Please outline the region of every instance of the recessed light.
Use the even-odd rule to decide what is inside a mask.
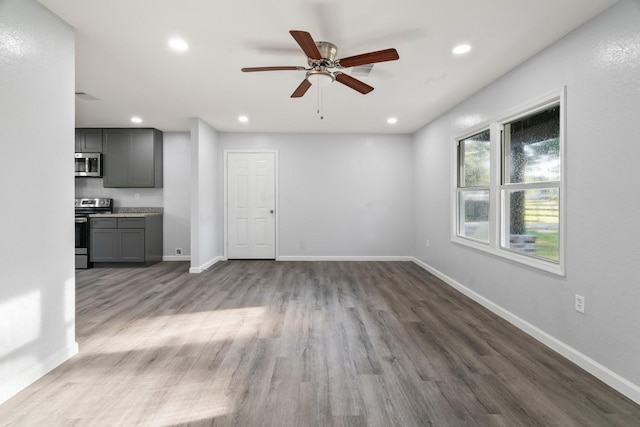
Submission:
[[[238,121],[244,123],[248,122],[249,120],[249,118],[248,117],[244,115],[240,115],[239,117],[238,115]]]
[[[171,38],[168,43],[171,48],[176,51],[182,52],[187,51],[189,47],[187,43],[184,39],[180,38]]]
[[[397,118],[393,117],[391,117],[387,119],[387,123],[390,124],[396,124],[398,122]]]
[[[142,122],[142,119],[139,117],[131,117],[131,122],[136,123],[137,123],[137,124]]]
[[[456,46],[452,51],[453,54],[458,55],[462,55],[467,53],[471,50],[471,46],[467,44],[463,44]]]

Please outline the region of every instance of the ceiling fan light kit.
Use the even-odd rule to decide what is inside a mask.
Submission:
[[[327,86],[331,83],[336,80],[334,74],[326,70],[311,70],[306,73],[306,78],[310,83],[315,84],[321,87]]]
[[[278,66],[242,68],[242,72],[273,71],[306,71],[305,78],[292,94],[292,98],[302,97],[313,84],[322,87],[336,81],[363,94],[371,92],[374,88],[359,80],[338,70],[342,69],[388,61],[399,60],[399,55],[395,49],[388,49],[366,53],[336,60],[338,50],[336,45],[325,41],[315,42],[310,34],[305,31],[291,30],[290,33],[307,57],[308,68],[297,66]],[[333,71],[330,69],[338,69]]]

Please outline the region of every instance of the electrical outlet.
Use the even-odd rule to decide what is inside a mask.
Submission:
[[[178,255],[182,255],[182,249],[180,248],[176,248],[175,250],[175,254]]]
[[[140,197],[140,193],[136,193],[138,192],[134,193],[134,197],[135,199],[139,199]]]
[[[575,296],[575,310],[579,312],[584,314],[585,310],[585,297],[577,294]]]
[[[426,241],[426,246],[427,248],[430,247],[430,241],[428,238]]]

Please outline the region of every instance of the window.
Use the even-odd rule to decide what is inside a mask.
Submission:
[[[459,141],[458,146],[459,171],[458,182],[458,234],[465,237],[488,243],[489,219],[490,156],[490,134],[489,129]]]
[[[478,127],[455,141],[455,168],[456,172],[453,204],[454,224],[452,239],[457,242],[557,274],[563,274],[563,181],[563,114],[564,92],[559,95],[551,96],[521,109],[517,112]]]
[[[502,247],[511,250],[555,262],[559,260],[559,238],[560,150],[560,109],[559,104],[503,125],[502,134],[502,186],[501,184],[503,214]]]

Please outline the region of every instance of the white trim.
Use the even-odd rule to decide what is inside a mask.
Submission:
[[[452,239],[453,243],[462,245],[497,257],[501,259],[511,261],[516,263],[560,276],[565,276],[564,270],[560,265],[555,263],[519,253],[514,251],[502,248],[498,249],[485,243],[462,237],[458,236]]]
[[[567,87],[562,88],[514,109],[506,113],[471,127],[463,134],[452,139],[450,152],[451,172],[450,181],[451,195],[450,229],[452,242],[465,246],[505,259],[560,276],[565,276],[566,218],[566,106]],[[504,124],[541,111],[557,103],[560,105],[560,181],[552,184],[516,185],[512,188],[544,187],[548,185],[558,186],[559,190],[559,205],[560,209],[559,226],[559,232],[558,262],[551,261],[515,252],[502,247],[501,240],[504,218],[502,198],[503,188],[501,181],[502,159],[502,151],[500,139],[500,130]],[[458,156],[458,142],[487,129],[491,131],[491,152],[490,189],[489,242],[482,242],[458,235],[458,194],[459,190],[457,178],[459,173]]]
[[[452,139],[451,143],[450,158],[451,166],[450,187],[452,190],[450,202],[451,204],[451,240],[455,242],[470,242],[470,246],[475,247],[482,247],[486,252],[493,252],[488,249],[494,244],[492,237],[495,235],[496,225],[495,215],[493,215],[495,191],[493,183],[496,175],[494,166],[495,162],[493,157],[491,157],[490,168],[490,185],[479,188],[479,190],[489,190],[490,205],[488,239],[490,240],[486,242],[467,237],[458,236],[458,231],[460,227],[459,220],[460,213],[458,212],[459,194],[460,190],[472,191],[473,188],[458,188],[458,182],[460,171],[458,162],[459,148],[459,142],[470,137],[483,132],[489,129],[490,135],[490,154],[494,155],[496,151],[495,138],[494,138],[496,126],[494,121],[484,121],[470,128],[463,134]]]
[[[640,404],[640,386],[635,384],[582,353],[498,305],[427,264],[416,258],[412,258],[414,263],[440,279],[450,286],[510,323],[586,371],[635,402]]]
[[[189,255],[163,255],[162,260],[163,261],[189,261],[191,260],[191,256]]]
[[[277,261],[413,261],[416,259],[411,256],[297,256],[280,256]]]
[[[0,405],[48,373],[78,353],[79,349],[78,343],[74,342],[72,345],[53,354],[42,363],[37,363],[25,372],[22,372],[12,378],[4,379],[0,385]]]
[[[223,238],[223,248],[224,258],[226,261],[228,254],[228,239],[227,235],[228,221],[228,214],[227,210],[228,204],[228,190],[227,185],[228,175],[227,171],[228,159],[228,153],[274,153],[275,183],[275,224],[275,260],[279,260],[279,154],[277,149],[225,149],[223,157],[223,198],[224,223]]]
[[[189,272],[190,273],[198,274],[201,273],[220,261],[226,261],[226,257],[220,256],[219,256],[215,258],[198,267],[190,267]]]

